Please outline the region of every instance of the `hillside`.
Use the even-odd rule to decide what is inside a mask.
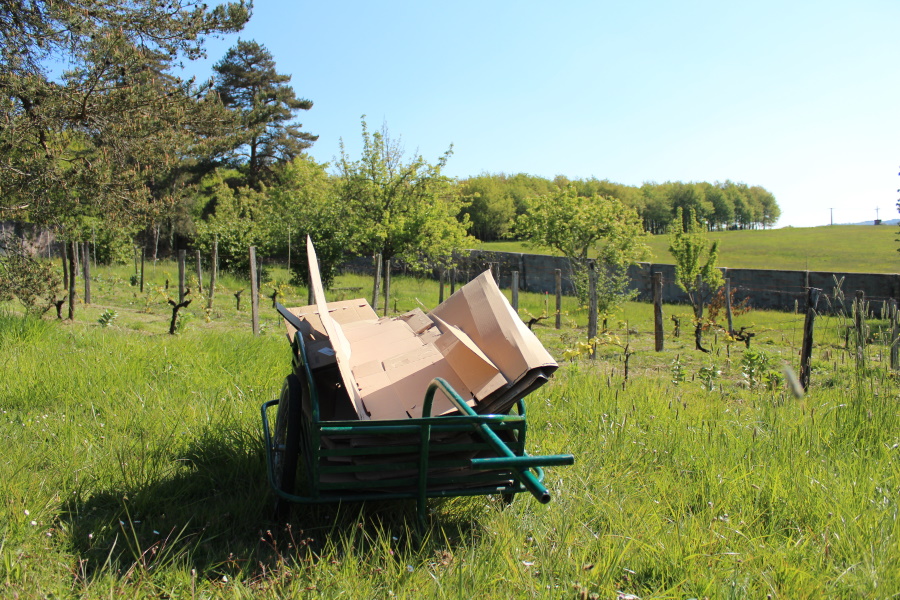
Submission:
[[[836,225],[810,228],[793,228],[715,232],[709,234],[710,240],[720,240],[720,265],[732,268],[752,268],[889,273],[900,272],[899,235],[895,226]],[[648,241],[652,254],[650,261],[664,263],[674,262],[668,251],[668,236],[651,236]],[[494,242],[482,244],[481,249],[516,252],[549,253],[546,249],[536,249],[519,242]]]

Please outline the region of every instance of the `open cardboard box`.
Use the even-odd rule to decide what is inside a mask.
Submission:
[[[343,412],[350,418],[379,420],[415,418],[422,416],[422,405],[428,384],[436,377],[443,377],[477,413],[506,413],[514,403],[547,381],[558,365],[534,335],[517,316],[487,270],[427,314],[418,309],[396,317],[378,318],[365,299],[326,303],[312,240],[307,238],[309,270],[315,305],[289,309],[302,322],[299,331],[286,321],[288,337],[303,335],[310,367],[313,372],[337,367],[348,401]],[[436,393],[431,415],[456,414],[456,408],[440,393]]]

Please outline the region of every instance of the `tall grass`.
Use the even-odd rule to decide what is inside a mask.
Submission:
[[[636,350],[631,380],[624,382],[620,348],[601,347],[598,360],[565,362],[551,383],[528,398],[529,453],[573,452],[576,465],[546,470],[553,501],[545,507],[522,495],[509,507],[491,497],[433,501],[424,540],[413,535],[414,507],[406,502],[337,505],[296,509],[289,523],[272,522],[272,499],[266,485],[257,407],[277,393],[289,367],[289,352],[278,323],[254,339],[241,314],[224,312],[207,323],[196,321],[179,336],[133,327],[146,314],[128,307],[129,295],[112,285],[97,296],[120,311],[120,319],[106,328],[87,318],[67,324],[0,313],[0,457],[0,597],[338,598],[588,598],[615,598],[619,591],[645,598],[749,598],[893,597],[900,592],[900,526],[897,519],[900,466],[900,421],[897,382],[878,359],[882,346],[870,347],[864,373],[843,347],[843,320],[820,319],[811,393],[801,400],[788,395],[782,385],[751,385],[742,372],[746,348],[710,333],[710,356],[691,351],[692,339],[668,337],[666,352],[653,353],[649,306],[631,303],[609,323]],[[791,362],[799,346],[800,315],[752,312],[738,318],[758,332],[752,347]],[[586,317],[579,307],[567,304],[563,331],[542,324],[534,329],[555,355],[581,337]],[[436,286],[414,280],[395,280],[399,310],[436,303]],[[534,315],[543,311],[544,297],[523,294],[522,302]],[[706,366],[721,372],[709,387],[697,375]],[[672,361],[678,356],[684,376],[673,378]],[[292,300],[306,302],[303,289]]]

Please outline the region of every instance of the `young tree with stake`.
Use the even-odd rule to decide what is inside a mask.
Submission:
[[[682,209],[678,208],[671,233],[669,250],[676,262],[676,283],[687,293],[694,312],[695,322],[695,346],[698,351],[709,352],[702,345],[703,307],[712,292],[724,284],[724,280],[717,266],[718,254],[718,241],[712,242],[707,248],[706,227],[695,216],[693,210],[689,209],[686,216],[682,214]]]

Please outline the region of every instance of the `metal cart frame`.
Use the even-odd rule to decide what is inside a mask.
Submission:
[[[283,518],[291,503],[310,504],[400,499],[416,499],[418,525],[424,528],[427,498],[499,494],[510,503],[515,494],[528,491],[542,503],[550,502],[550,494],[542,482],[544,475],[542,467],[573,464],[575,458],[570,454],[530,456],[524,451],[527,429],[525,405],[521,398],[516,404],[517,414],[478,415],[445,380],[439,378],[432,381],[425,394],[422,417],[402,420],[323,420],[316,374],[310,368],[302,335],[294,335],[292,345],[292,372],[286,379],[279,398],[265,402],[261,409],[268,479],[277,497],[277,513]],[[441,392],[457,407],[459,414],[448,416],[431,416],[434,394]],[[298,465],[302,456],[306,478],[304,495],[296,494]],[[365,442],[340,446],[328,442],[336,439]],[[269,410],[277,407],[274,430],[270,425]],[[372,476],[386,471],[396,472],[394,477]],[[281,313],[290,322],[297,319],[286,310]],[[365,464],[366,458],[373,456],[384,458]]]

